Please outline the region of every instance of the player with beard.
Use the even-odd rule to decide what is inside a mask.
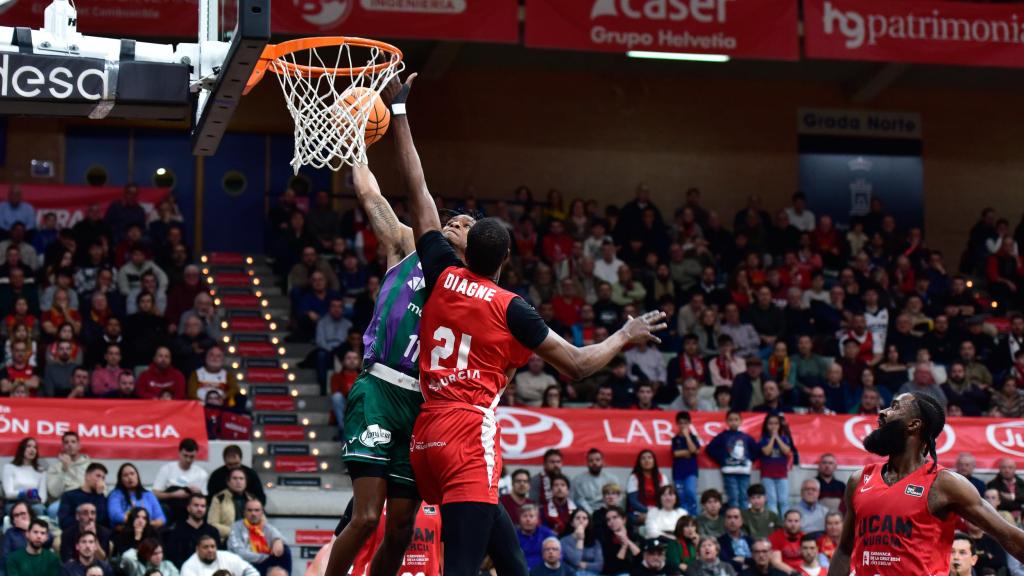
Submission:
[[[889,458],[885,464],[871,464],[850,476],[845,495],[847,512],[838,548],[833,556],[828,574],[832,576],[894,576],[898,575],[943,576],[949,574],[951,547],[958,516],[978,526],[995,539],[1013,557],[1024,560],[1024,532],[1004,520],[963,476],[937,465],[936,441],[945,426],[945,412],[936,400],[925,394],[914,392],[899,395],[879,416],[879,427],[866,437],[863,444],[867,451]]]

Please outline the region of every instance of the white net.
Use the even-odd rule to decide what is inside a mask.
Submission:
[[[387,111],[379,100],[378,94],[404,67],[399,54],[374,46],[360,46],[344,43],[336,46],[303,49],[283,55],[269,65],[278,78],[290,113],[294,121],[294,155],[290,164],[296,174],[301,166],[336,170],[358,163],[366,164],[367,132],[369,123],[371,142],[383,135]]]

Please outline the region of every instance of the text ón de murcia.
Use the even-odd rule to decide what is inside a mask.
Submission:
[[[137,425],[115,424],[94,424],[78,423],[77,427],[73,427],[72,423],[64,421],[33,420],[21,418],[16,418],[0,415],[0,434],[47,436],[61,437],[65,432],[74,431],[83,439],[96,438],[121,440],[142,439],[155,439],[178,438],[182,437],[175,426],[162,424],[143,424]]]

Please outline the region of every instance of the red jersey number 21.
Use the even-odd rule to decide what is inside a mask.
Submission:
[[[450,358],[455,350],[456,335],[451,328],[440,326],[433,332],[433,340],[438,343],[431,351],[431,370],[453,369],[450,367],[441,367],[441,361]],[[464,333],[460,335],[455,370],[467,370],[472,339],[471,335]]]

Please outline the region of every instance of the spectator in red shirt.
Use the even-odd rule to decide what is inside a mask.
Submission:
[[[183,374],[171,365],[171,353],[169,348],[165,346],[159,346],[156,350],[152,363],[139,375],[136,390],[138,397],[146,399],[157,399],[163,391],[169,391],[174,400],[184,400],[186,395],[186,382]]]
[[[583,299],[579,297],[575,282],[572,278],[565,278],[560,283],[560,294],[556,295],[552,300],[555,319],[562,324],[566,326],[573,326],[581,321],[581,310],[585,303]]]
[[[570,491],[570,483],[568,478],[560,474],[551,478],[551,487],[552,497],[541,510],[541,518],[544,525],[550,528],[557,534],[564,534],[569,524],[570,519],[577,506],[569,497]]]
[[[0,391],[5,395],[10,395],[18,384],[24,384],[30,396],[36,396],[39,390],[40,380],[33,367],[29,362],[29,354],[27,346],[24,342],[15,342],[12,346],[12,361],[0,371]]]
[[[339,430],[344,427],[344,416],[347,396],[359,374],[361,363],[361,358],[355,350],[349,350],[344,355],[342,361],[342,370],[332,376],[330,382],[330,391],[332,407]]]
[[[510,517],[518,518],[520,513],[520,508],[525,505],[535,503],[529,498],[530,484],[530,473],[524,469],[517,469],[511,474],[512,484],[510,492],[500,497],[499,502],[505,509],[508,513]]]
[[[993,298],[997,301],[1001,301],[1006,305],[1016,301],[1020,294],[1020,280],[1024,272],[1020,257],[1014,253],[1015,244],[1012,237],[1005,236],[997,252],[989,256],[986,265],[986,275]]]
[[[571,236],[565,232],[564,223],[560,220],[555,219],[550,222],[548,232],[544,237],[542,241],[542,254],[545,260],[550,263],[559,262],[567,258],[571,255],[572,251],[573,240]]]
[[[788,510],[785,515],[783,526],[770,535],[769,540],[772,546],[772,563],[774,567],[789,574],[799,574],[801,562],[801,541],[803,534],[801,527],[801,513],[796,510]]]

